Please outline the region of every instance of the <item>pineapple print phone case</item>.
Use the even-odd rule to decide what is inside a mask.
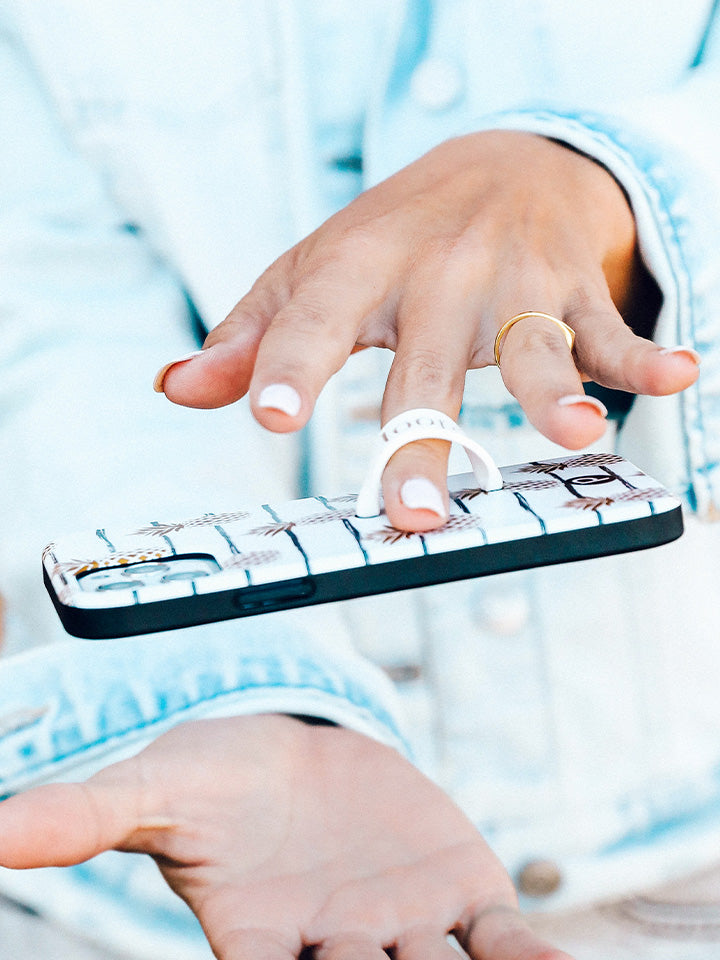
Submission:
[[[654,480],[617,454],[590,453],[497,468],[486,452],[464,434],[451,419],[434,410],[414,410],[398,416],[383,428],[375,459],[359,494],[328,498],[319,496],[287,502],[243,507],[232,513],[211,513],[185,520],[171,517],[146,518],[130,530],[100,529],[49,543],[42,554],[45,582],[65,629],[75,636],[96,639],[135,635],[396,590],[651,547],[679,538],[683,528],[680,502]],[[459,442],[467,451],[474,472],[449,478],[450,516],[442,528],[421,534],[403,532],[389,526],[379,504],[379,481],[388,458],[402,445],[427,436]]]

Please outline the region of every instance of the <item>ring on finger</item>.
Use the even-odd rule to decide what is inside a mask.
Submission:
[[[528,311],[516,315],[512,317],[501,326],[497,333],[494,344],[494,358],[496,366],[500,367],[500,348],[505,337],[513,325],[522,320],[535,317],[547,320],[559,327],[563,334],[569,349],[572,352],[574,346],[575,336],[574,330],[563,321],[558,318],[546,313],[535,311]]]

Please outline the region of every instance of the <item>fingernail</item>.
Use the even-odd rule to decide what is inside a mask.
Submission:
[[[604,404],[596,398],[585,394],[573,394],[560,397],[557,402],[559,406],[570,406],[578,404],[584,404],[592,407],[605,419],[608,415],[608,411]]]
[[[300,410],[301,406],[301,400],[300,396],[296,390],[287,384],[271,384],[263,389],[258,397],[257,406],[264,408],[270,408],[278,410],[290,416],[296,416]]]
[[[159,370],[154,379],[153,384],[154,391],[162,394],[163,390],[165,377],[170,369],[177,364],[182,363],[200,355],[204,351],[200,350],[196,350],[172,361],[166,364]]]
[[[410,509],[421,509],[428,510],[443,518],[447,518],[447,512],[443,498],[436,486],[424,477],[413,477],[403,483],[400,490],[400,497],[404,505]]]
[[[698,365],[701,363],[701,355],[694,349],[690,347],[679,345],[679,346],[663,348],[660,352],[661,355],[679,354],[683,354],[687,356]]]

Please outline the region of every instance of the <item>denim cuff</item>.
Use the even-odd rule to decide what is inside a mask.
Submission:
[[[4,692],[0,720],[0,798],[46,781],[84,779],[105,766],[135,754],[168,729],[188,720],[272,712],[324,718],[407,752],[395,714],[395,694],[384,674],[351,651],[339,638],[317,639],[292,628],[292,620],[269,617],[264,621],[231,622],[130,640],[95,642],[69,640],[0,660],[0,683]]]

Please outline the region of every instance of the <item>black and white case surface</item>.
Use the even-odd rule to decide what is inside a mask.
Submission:
[[[501,468],[503,489],[483,491],[472,473],[449,477],[451,514],[443,527],[423,534],[402,532],[389,526],[384,515],[363,519],[355,516],[355,496],[315,497],[184,519],[169,517],[149,518],[129,531],[101,529],[51,542],[43,552],[44,580],[65,628],[73,635],[95,639],[128,636],[455,580],[645,548],[669,542],[683,533],[681,503],[657,482],[616,454],[592,453]]]

